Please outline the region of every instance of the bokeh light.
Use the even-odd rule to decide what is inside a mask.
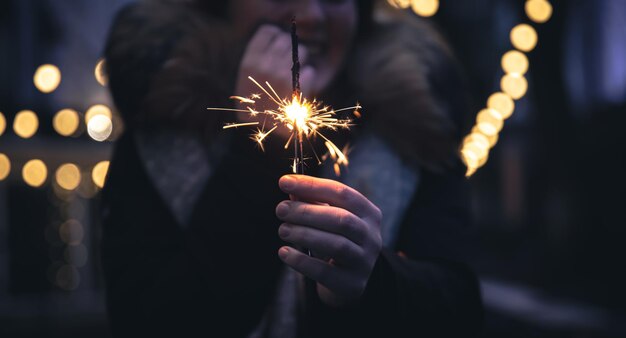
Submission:
[[[6,120],[4,115],[0,112],[0,136],[3,135],[3,134],[6,129]]]
[[[11,168],[11,164],[9,158],[4,154],[0,153],[0,181],[1,181],[7,178],[10,172]]]
[[[529,63],[528,59],[526,55],[516,50],[512,50],[504,54],[502,58],[501,63],[503,70],[507,73],[515,73],[523,75],[527,72],[529,67]]]
[[[75,164],[68,163],[60,166],[57,170],[55,175],[57,184],[62,188],[70,191],[76,189],[80,183],[81,179],[81,175],[80,170]]]
[[[56,275],[55,281],[57,286],[62,289],[68,291],[74,290],[79,287],[80,281],[80,275],[78,270],[75,266],[71,265],[63,265],[57,270]]]
[[[32,111],[28,110],[24,110],[19,112],[15,117],[13,125],[13,128],[16,134],[21,137],[26,139],[31,137],[38,131],[39,121],[37,115]]]
[[[94,75],[97,81],[100,85],[105,86],[107,85],[108,81],[106,74],[104,71],[105,61],[104,59],[100,59],[97,63],[94,70]]]
[[[526,52],[530,52],[536,47],[538,39],[537,34],[534,28],[527,24],[520,24],[513,28],[510,34],[510,38],[512,43],[514,47],[521,51]]]
[[[501,81],[501,87],[502,91],[509,95],[512,99],[517,100],[521,98],[526,94],[528,87],[527,81],[524,76],[519,75],[514,73],[504,75]]]
[[[486,108],[480,111],[477,116],[476,121],[478,125],[483,124],[489,124],[493,126],[496,130],[496,132],[500,132],[503,127],[503,121],[501,116],[498,112],[493,109]]]
[[[515,104],[512,98],[505,93],[499,92],[493,94],[488,98],[487,103],[487,107],[496,111],[500,113],[501,118],[504,120],[508,119],[513,113],[515,108]]]
[[[525,10],[528,17],[533,21],[537,23],[545,23],[551,18],[553,10],[552,6],[549,1],[543,0],[528,0],[525,5]]]
[[[71,109],[63,109],[56,113],[53,119],[53,126],[55,130],[58,133],[63,136],[70,136],[74,134],[79,127],[80,119],[79,114],[75,110]]]
[[[405,9],[409,7],[411,4],[411,0],[388,0],[388,3],[395,8],[401,9]]]
[[[439,8],[439,0],[411,0],[411,6],[414,12],[418,15],[424,17],[428,17],[432,16],[436,14]]]
[[[110,163],[109,161],[102,161],[95,165],[92,171],[92,179],[95,185],[100,188],[103,188],[104,186]]]
[[[104,115],[97,115],[89,120],[87,127],[87,131],[90,137],[95,140],[99,142],[105,141],[111,134],[113,130],[112,122],[110,118]]]
[[[55,66],[50,64],[40,65],[36,71],[33,78],[34,83],[38,90],[44,93],[50,93],[54,91],[59,85],[61,81],[61,74],[60,70]]]
[[[24,166],[22,170],[22,176],[25,182],[30,186],[35,187],[39,187],[45,183],[47,176],[47,168],[43,161],[38,159],[34,159],[27,162]]]
[[[70,219],[63,223],[59,228],[59,236],[62,241],[67,244],[73,246],[81,244],[84,237],[84,231],[83,227],[81,223],[74,219]]]
[[[112,113],[110,108],[105,105],[101,104],[96,104],[89,108],[85,114],[85,123],[88,124],[90,120],[94,117],[99,115],[103,115],[109,118],[110,119],[112,119]]]

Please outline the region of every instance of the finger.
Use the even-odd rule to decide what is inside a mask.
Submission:
[[[326,205],[319,205],[297,201],[284,201],[279,203],[276,209],[276,214],[278,218],[287,223],[310,226],[314,228],[344,236],[353,242],[358,245],[362,245],[366,239],[367,229],[366,223],[355,215],[344,209]]]
[[[303,247],[315,252],[322,257],[328,257],[334,259],[339,265],[354,269],[358,269],[366,267],[362,259],[362,249],[353,242],[343,236],[309,227],[285,223],[280,226],[278,231],[280,238],[297,246]]]
[[[263,25],[258,28],[256,32],[251,39],[248,45],[248,49],[263,50],[267,50],[277,37],[284,33],[278,27],[271,25]]]
[[[343,184],[333,180],[317,178],[304,175],[286,175],[280,178],[279,185],[281,190],[302,200],[313,200],[328,203],[333,206],[345,209],[362,218],[368,218],[379,224],[382,217],[380,210],[359,192]]]
[[[290,267],[331,290],[342,290],[346,288],[341,281],[347,281],[350,279],[344,271],[317,258],[308,256],[290,247],[284,246],[279,249],[278,254],[281,260]]]
[[[314,67],[310,66],[306,66],[301,69],[300,75],[300,79],[302,91],[307,97],[315,97],[318,93],[318,89],[314,88],[315,72],[316,74]]]

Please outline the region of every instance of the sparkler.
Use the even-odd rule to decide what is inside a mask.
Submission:
[[[235,128],[249,126],[257,126],[256,132],[251,135],[251,139],[257,143],[262,150],[264,150],[264,141],[277,129],[282,126],[286,128],[292,133],[283,148],[288,149],[293,142],[294,156],[292,167],[293,172],[297,174],[303,174],[305,162],[304,151],[304,142],[308,143],[318,163],[328,158],[334,160],[334,171],[339,176],[341,172],[341,166],[347,167],[349,163],[346,149],[341,150],[328,138],[321,131],[325,129],[336,131],[340,129],[349,129],[353,124],[353,120],[349,118],[339,118],[337,113],[352,110],[355,117],[360,117],[359,109],[362,109],[359,104],[351,107],[335,110],[314,99],[312,101],[303,96],[300,87],[300,65],[298,51],[298,39],[295,18],[292,22],[292,87],[293,91],[290,99],[281,98],[267,80],[264,86],[251,77],[247,77],[261,90],[262,94],[253,94],[248,97],[232,96],[231,99],[247,105],[245,109],[213,108],[206,108],[210,110],[239,112],[248,113],[250,117],[263,117],[263,122],[232,123],[225,125],[223,129]],[[319,136],[323,140],[328,153],[320,158],[313,147],[311,140]],[[264,93],[277,107],[273,109],[257,110],[255,106],[256,102],[261,99]],[[271,127],[266,131],[267,125]]]

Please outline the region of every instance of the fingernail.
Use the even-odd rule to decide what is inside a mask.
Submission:
[[[286,217],[288,214],[290,209],[287,201],[282,201],[284,202],[279,203],[276,209],[276,214],[279,218]]]
[[[284,260],[287,256],[289,252],[287,248],[285,247],[281,247],[278,252],[279,257]]]
[[[285,226],[284,224],[279,227],[279,235],[281,238],[285,238],[289,236],[290,232],[290,228],[286,225]]]
[[[294,188],[296,184],[296,180],[292,176],[286,175],[281,178],[279,182],[279,187],[280,185],[281,189],[286,190],[288,191],[293,189]]]

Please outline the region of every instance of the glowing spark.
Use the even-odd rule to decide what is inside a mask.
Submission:
[[[231,99],[249,105],[244,109],[212,108],[206,108],[210,110],[244,112],[253,117],[260,115],[264,117],[271,128],[265,132],[264,127],[259,128],[251,135],[251,139],[257,143],[262,150],[264,150],[264,142],[272,132],[281,126],[292,132],[285,145],[285,150],[295,143],[306,140],[319,162],[322,162],[311,145],[311,140],[319,136],[323,139],[330,156],[323,156],[322,159],[330,158],[334,163],[333,167],[338,176],[340,172],[340,166],[347,166],[349,162],[345,150],[341,150],[321,132],[326,129],[333,131],[341,129],[349,129],[352,125],[352,119],[338,117],[336,113],[351,110],[355,116],[360,117],[359,111],[362,107],[358,104],[352,107],[335,110],[316,100],[310,101],[300,93],[292,95],[291,99],[282,99],[267,81],[264,86],[250,76],[249,78],[256,86],[276,104],[276,109],[256,110],[253,105],[262,98],[261,94],[254,94],[250,97],[232,96]],[[259,126],[261,122],[247,122],[243,123],[229,123],[222,128],[227,129],[249,126]],[[295,170],[299,164],[298,159],[294,157],[293,169]]]

